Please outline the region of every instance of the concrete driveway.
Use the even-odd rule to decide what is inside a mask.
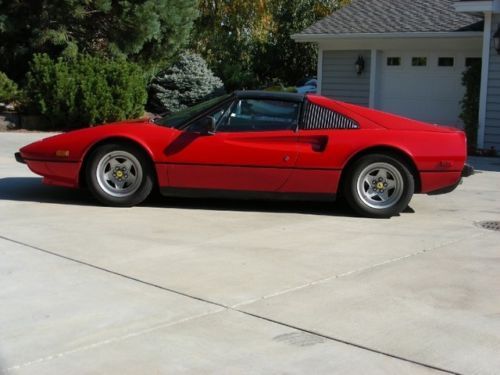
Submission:
[[[40,134],[0,133],[0,373],[27,374],[170,374],[174,373],[261,374],[423,374],[430,373],[499,374],[500,368],[500,233],[479,228],[476,222],[500,219],[500,159],[484,159],[472,161],[484,171],[468,179],[457,191],[445,196],[416,196],[407,212],[389,220],[360,219],[341,206],[318,203],[211,201],[154,198],[142,206],[124,210],[97,206],[87,192],[42,186],[40,179],[14,160],[12,154],[21,146],[46,135]]]

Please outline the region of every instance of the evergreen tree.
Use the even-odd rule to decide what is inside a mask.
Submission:
[[[108,58],[81,54],[71,58],[59,58],[53,61],[47,54],[36,54],[30,64],[30,69],[27,75],[26,91],[29,95],[29,111],[45,116],[51,129],[75,128],[138,117],[143,114],[147,96],[143,72],[139,66],[121,59],[112,60]]]
[[[20,95],[19,90],[17,84],[11,80],[2,72],[0,72],[0,103],[7,104],[16,99]]]
[[[152,81],[149,87],[149,109],[157,113],[166,112],[174,112],[192,106],[212,97],[224,93],[223,82],[213,74],[202,57],[196,54],[189,52],[185,52],[174,65],[158,74]]]
[[[468,146],[473,149],[477,144],[477,135],[479,123],[479,112],[481,80],[481,73],[482,65],[480,61],[476,61],[466,69],[462,76],[462,83],[465,88],[465,93],[461,103],[462,110],[460,117],[463,121],[465,130],[467,137]]]
[[[61,56],[76,56],[77,52],[82,52],[113,57],[126,57],[145,66],[151,67],[158,63],[162,65],[174,56],[186,41],[192,28],[192,24],[197,15],[197,0],[0,0],[0,69],[15,80],[19,80],[25,73],[32,58],[35,53],[46,53],[53,58]]]

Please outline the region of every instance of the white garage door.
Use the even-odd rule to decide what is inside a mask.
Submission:
[[[437,53],[427,52],[412,53],[393,51],[385,51],[381,56],[379,72],[380,76],[377,107],[383,110],[416,119],[434,123],[462,127],[462,122],[459,118],[461,110],[460,102],[463,98],[465,90],[461,83],[462,74],[465,69],[467,56],[462,54],[441,52]]]

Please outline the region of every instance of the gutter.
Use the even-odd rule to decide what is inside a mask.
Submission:
[[[463,13],[478,13],[480,14],[486,12],[496,12],[500,11],[500,5],[497,1],[487,0],[482,1],[465,1],[455,2],[454,7],[456,12]]]
[[[483,31],[457,31],[455,32],[408,32],[386,33],[354,33],[332,34],[325,33],[319,34],[294,34],[290,37],[297,42],[317,42],[325,40],[357,39],[383,39],[406,38],[479,38],[483,36]]]

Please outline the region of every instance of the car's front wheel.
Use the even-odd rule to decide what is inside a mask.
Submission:
[[[354,163],[348,172],[344,187],[344,193],[348,202],[353,209],[363,216],[385,218],[397,215],[407,207],[414,193],[415,185],[413,176],[406,165],[398,159],[389,155],[379,154],[371,154],[361,158]]]
[[[100,146],[91,153],[87,166],[86,173],[89,189],[96,198],[103,204],[113,206],[127,207],[137,205],[146,199],[151,192],[154,184],[153,173],[151,164],[143,151],[130,145],[110,143]]]

